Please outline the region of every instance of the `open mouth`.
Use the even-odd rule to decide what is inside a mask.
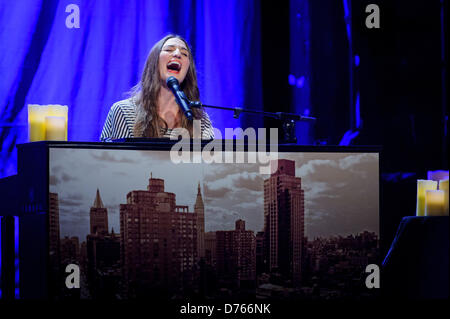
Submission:
[[[168,72],[175,73],[177,73],[177,75],[180,71],[182,66],[181,63],[175,60],[171,60],[173,61],[169,61],[168,65],[167,63],[167,68]]]

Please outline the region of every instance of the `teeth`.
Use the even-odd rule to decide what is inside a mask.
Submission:
[[[176,65],[178,70],[179,69],[181,68],[181,64],[179,62],[175,61],[172,61],[168,63],[168,67],[171,66]]]

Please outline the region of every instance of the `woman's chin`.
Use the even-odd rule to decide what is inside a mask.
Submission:
[[[175,77],[178,81],[179,84],[183,83],[183,82],[185,78],[182,74],[173,72],[166,72],[163,77],[162,75],[162,80],[165,84],[166,83],[168,78],[171,77]]]

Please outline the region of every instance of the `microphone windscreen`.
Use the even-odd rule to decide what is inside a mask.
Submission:
[[[167,78],[166,82],[167,86],[171,87],[175,85],[177,85],[178,87],[179,83],[178,80],[173,76],[171,76]]]

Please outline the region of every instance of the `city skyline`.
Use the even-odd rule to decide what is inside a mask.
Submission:
[[[303,237],[303,191],[301,187],[301,178],[295,176],[295,162],[291,160],[278,160],[278,171],[264,181],[265,225],[263,244],[252,230],[245,230],[245,220],[239,219],[235,222],[235,230],[214,232],[214,239],[209,237],[208,254],[201,254],[204,244],[204,206],[199,185],[194,212],[189,212],[188,206],[176,205],[175,194],[165,191],[164,180],[151,176],[147,190],[132,190],[127,195],[127,204],[121,204],[121,233],[114,235],[107,233],[108,215],[98,190],[90,214],[90,224],[91,234],[87,236],[87,243],[80,246],[78,237],[64,238],[61,242],[63,263],[71,262],[79,263],[87,274],[88,290],[83,290],[83,297],[105,296],[134,298],[154,287],[165,287],[173,293],[179,289],[192,289],[208,295],[219,293],[215,284],[198,284],[199,278],[207,274],[198,269],[199,258],[203,255],[210,274],[213,269],[220,286],[227,289],[242,289],[242,293],[265,293],[265,283],[275,283],[287,289],[295,288],[307,295],[318,294],[311,286],[317,274],[324,274],[326,279],[321,283],[325,294],[337,295],[349,293],[349,286],[340,286],[343,290],[337,289],[336,280],[358,279],[360,268],[376,259],[377,235],[365,231],[355,236],[337,239],[305,241]],[[51,216],[58,217],[57,194],[51,193],[53,200]],[[270,226],[268,218],[276,223],[275,227]],[[103,289],[104,284],[110,289]],[[330,276],[337,273],[336,278]],[[211,240],[215,243],[212,247]]]
[[[205,231],[233,230],[235,221],[240,218],[246,221],[247,229],[257,232],[263,230],[263,180],[269,176],[259,174],[259,164],[191,164],[177,165],[170,162],[168,152],[154,151],[70,150],[66,149],[57,149],[51,151],[50,182],[50,191],[60,194],[61,236],[79,236],[81,241],[89,232],[89,211],[94,201],[97,188],[99,189],[109,216],[109,229],[119,233],[119,205],[126,202],[126,194],[133,190],[145,190],[151,173],[156,178],[165,179],[166,191],[175,193],[177,203],[190,207],[188,211],[193,211],[199,181],[201,186],[205,205]],[[362,153],[279,153],[279,158],[295,160],[296,176],[301,177],[305,195],[305,235],[310,238],[354,234],[367,230],[378,233],[378,154]],[[71,230],[66,229],[70,223]]]

